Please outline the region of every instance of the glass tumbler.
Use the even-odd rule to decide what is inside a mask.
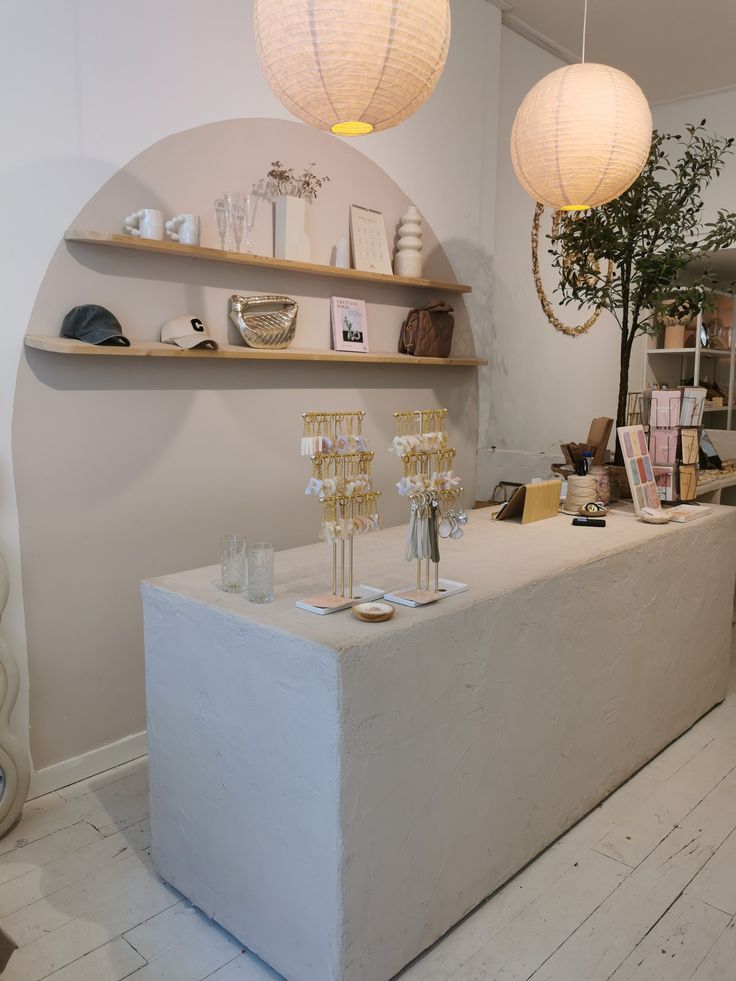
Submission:
[[[256,603],[267,603],[274,600],[273,588],[274,550],[273,545],[266,543],[256,543],[247,547],[248,583],[249,601]]]
[[[246,583],[246,541],[243,537],[232,535],[222,537],[221,548],[221,589],[226,592],[235,593],[244,592]]]

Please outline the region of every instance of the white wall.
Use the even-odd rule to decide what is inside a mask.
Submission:
[[[654,127],[661,131],[685,135],[684,126],[689,123],[697,124],[705,118],[707,130],[725,137],[736,137],[736,88],[726,91],[694,97],[652,107]],[[704,218],[707,222],[712,219],[719,208],[736,211],[736,154],[728,157],[722,173],[706,191],[704,197],[706,206]]]
[[[537,81],[563,63],[505,27],[502,32],[495,241],[491,307],[488,403],[481,403],[479,470],[479,495],[489,488],[480,485],[488,471],[490,447],[536,454],[559,451],[560,440],[584,440],[592,417],[607,415],[615,417],[618,387],[619,331],[613,319],[602,317],[587,335],[572,339],[558,333],[548,322],[540,306],[532,276],[530,238],[534,204],[515,178],[509,148],[512,123],[523,97]],[[501,475],[509,479],[524,479],[529,469],[514,462],[513,456],[498,457],[504,460]],[[587,319],[588,311],[560,307],[561,320],[575,325]],[[544,260],[544,242],[540,235],[543,279],[549,296],[555,281]],[[550,210],[545,213],[543,232],[549,231]],[[532,461],[532,472],[538,472],[538,464]],[[493,468],[493,478],[498,478],[497,468]]]
[[[16,374],[22,351],[22,340],[41,279],[65,228],[93,194],[132,157],[166,135],[218,119],[251,116],[288,117],[260,76],[252,46],[249,0],[213,0],[209,3],[183,3],[178,0],[68,0],[54,4],[37,0],[3,4],[1,83],[5,138],[2,153],[3,216],[9,230],[2,243],[4,329],[0,333],[0,548],[8,560],[13,594],[1,627],[27,675],[24,612],[20,587],[20,553],[10,440]],[[453,41],[447,68],[431,101],[401,128],[360,141],[359,150],[379,163],[413,199],[445,245],[459,279],[476,282],[480,270],[488,269],[493,245],[500,11],[484,0],[453,0]],[[477,349],[485,351],[491,289],[479,288],[471,303]],[[28,716],[26,685],[13,721],[17,731],[25,732]],[[16,453],[33,453],[30,447],[16,447]]]
[[[652,107],[654,127],[661,131],[687,136],[684,125],[700,123],[705,118],[707,130],[723,137],[736,137],[736,89],[698,96]],[[736,211],[736,153],[727,157],[722,172],[703,193],[705,205],[703,220],[707,222],[712,220],[720,209]],[[645,348],[641,346],[637,367],[641,378],[651,384],[655,377],[647,373]],[[717,381],[728,384],[728,362],[722,362],[717,365]],[[725,425],[725,413],[710,417],[710,425]],[[677,381],[677,375],[669,378],[665,375],[658,380]],[[706,364],[706,377],[711,380],[710,367]]]

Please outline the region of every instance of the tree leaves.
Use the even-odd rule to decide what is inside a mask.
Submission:
[[[587,212],[562,213],[550,239],[552,262],[560,277],[556,288],[562,304],[601,305],[615,315],[629,347],[638,332],[653,333],[661,328],[654,312],[675,289],[680,310],[695,313],[703,307],[707,291],[716,283],[710,264],[710,254],[736,242],[736,213],[720,209],[715,220],[703,224],[703,192],[719,174],[735,140],[705,132],[705,122],[685,126],[687,137],[654,131],[649,157],[639,178],[616,200]],[[593,259],[611,261],[615,272],[608,285],[600,272],[594,275]],[[684,283],[683,274],[688,266],[688,281]],[[697,263],[697,272],[692,273],[693,262]]]

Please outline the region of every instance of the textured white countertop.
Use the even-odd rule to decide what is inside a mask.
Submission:
[[[470,590],[422,608],[397,607],[395,617],[386,623],[361,623],[348,611],[322,616],[296,609],[296,600],[330,591],[331,559],[329,547],[321,543],[277,552],[275,559],[275,602],[262,605],[250,603],[245,595],[224,593],[214,584],[219,578],[219,567],[213,566],[177,573],[147,581],[147,585],[170,592],[254,624],[279,630],[340,652],[371,638],[410,629],[413,625],[468,608],[503,593],[562,575],[574,568],[599,561],[618,551],[642,547],[642,562],[647,562],[647,545],[667,536],[681,536],[684,548],[690,536],[712,535],[718,522],[736,521],[736,509],[712,506],[708,513],[686,524],[650,525],[637,521],[630,506],[623,506],[609,513],[606,528],[573,527],[568,514],[523,526],[514,521],[499,522],[490,520],[490,508],[473,512],[462,541],[442,540],[440,574],[444,578],[468,583]],[[356,570],[355,582],[388,590],[414,587],[416,565],[403,560],[407,527],[399,526],[355,539]]]

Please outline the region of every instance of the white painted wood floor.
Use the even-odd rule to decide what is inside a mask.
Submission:
[[[402,981],[675,981],[734,981],[736,977],[736,686],[732,683],[729,698],[665,751],[399,976]],[[146,765],[144,759],[31,802],[20,825],[0,843],[0,924],[20,943],[1,981],[121,981],[124,977],[140,981],[278,981],[277,975],[192,907],[155,875],[150,864]]]

